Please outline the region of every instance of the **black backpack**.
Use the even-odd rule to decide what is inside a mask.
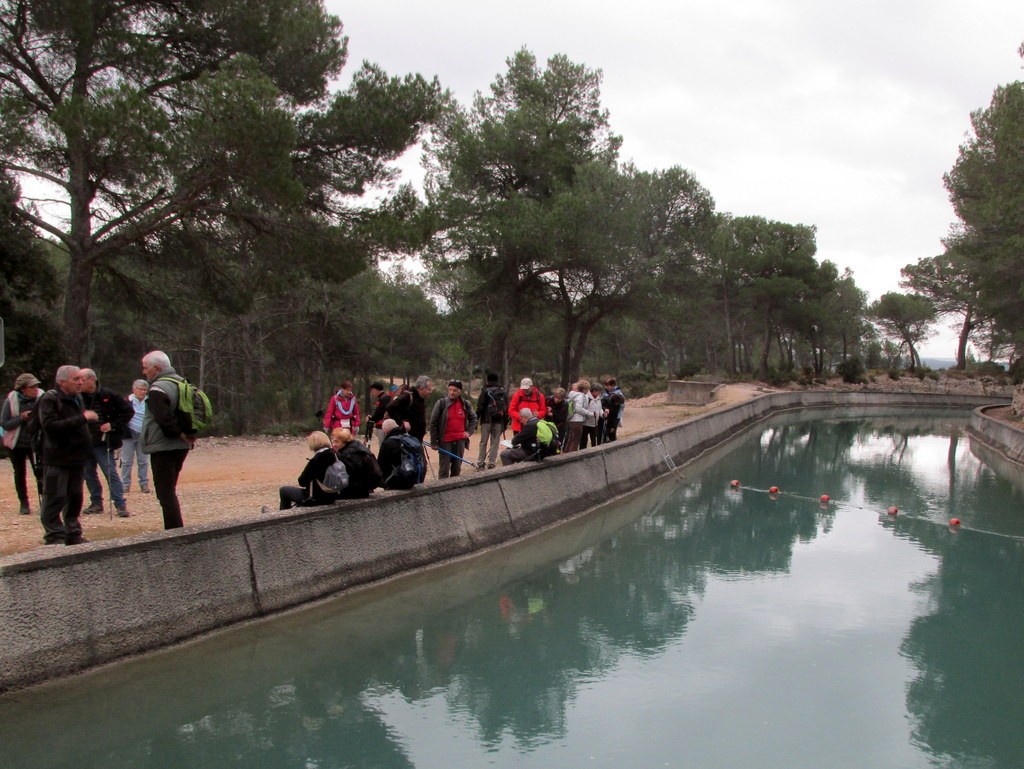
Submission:
[[[385,488],[406,490],[423,481],[425,477],[425,467],[422,450],[422,444],[414,437],[407,434],[396,436],[400,444],[401,460],[383,484]]]
[[[507,418],[508,406],[509,404],[507,395],[504,389],[499,386],[486,387],[484,393],[487,399],[485,406],[485,413],[488,421],[493,422],[503,421]]]

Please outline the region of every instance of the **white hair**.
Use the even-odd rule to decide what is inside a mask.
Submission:
[[[534,415],[531,409],[525,407],[520,410],[519,415],[521,421],[527,421],[533,417]]]
[[[58,368],[55,378],[56,382],[63,382],[71,379],[79,373],[79,366],[68,364]]]
[[[138,379],[133,382],[132,387],[133,389],[138,388],[142,388],[148,390],[150,385],[147,380],[143,379]]]
[[[153,366],[161,370],[165,370],[171,368],[171,363],[167,354],[157,349],[146,354],[143,358],[143,364]]]

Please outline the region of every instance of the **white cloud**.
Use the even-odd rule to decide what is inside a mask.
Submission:
[[[351,4],[328,0],[327,7],[341,18],[350,37],[351,70],[364,59],[380,63],[389,73],[434,75],[465,104],[505,69],[505,60],[524,45],[542,60],[557,52],[604,72],[603,98],[615,130],[624,137],[622,157],[646,169],[679,165],[692,170],[715,198],[719,209],[817,226],[819,257],[852,269],[859,284],[874,298],[898,287],[899,267],[942,252],[941,241],[954,217],[942,183],[970,126],[969,112],[987,105],[995,86],[1022,77],[1017,48],[1024,39],[1024,5],[1006,0],[977,0],[969,5],[955,0],[864,0],[857,4],[824,3],[819,0],[734,0],[730,3],[684,2],[526,0],[514,6],[449,0]],[[944,333],[933,342],[927,354],[952,355],[952,336]]]

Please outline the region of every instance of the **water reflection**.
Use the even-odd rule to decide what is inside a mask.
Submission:
[[[668,733],[620,748],[640,766],[690,722],[697,724],[727,696],[736,701],[726,722],[738,732],[701,755],[701,728],[687,735],[688,756],[708,767],[721,752],[748,749],[742,742],[760,728],[741,708],[780,682],[734,681],[761,640],[767,670],[809,693],[839,667],[889,672],[878,681],[842,682],[866,692],[862,711],[845,714],[849,697],[827,697],[818,724],[795,725],[793,734],[763,731],[759,766],[930,766],[936,763],[1016,769],[1024,763],[1016,722],[1024,712],[1024,668],[1017,653],[1024,615],[1018,492],[979,462],[963,438],[964,421],[944,415],[807,422],[789,416],[706,456],[677,482],[509,549],[228,634],[79,680],[0,699],[0,739],[11,766],[132,766],[391,767],[522,763],[574,765],[617,730],[615,700],[605,704],[604,722],[579,724],[597,688],[616,691],[637,708],[667,696],[679,711],[663,722]],[[898,716],[873,724],[875,747],[852,740],[847,758],[837,758],[835,736],[859,716],[874,718],[887,707],[904,708],[912,719],[908,736]],[[837,658],[827,644],[868,653],[885,655],[882,660]],[[729,489],[731,477],[754,489],[778,484],[784,496]],[[906,699],[884,705],[869,700],[891,686]],[[774,739],[791,745],[791,753],[773,757],[765,747]],[[954,535],[944,523],[954,509],[967,529]],[[716,629],[708,642],[690,627],[699,620]],[[906,512],[893,521],[883,511],[893,503]],[[693,687],[683,694],[666,685],[674,678]],[[52,732],[51,723],[77,723],[75,730]],[[613,766],[613,747],[605,744],[602,765]],[[823,508],[815,502],[822,492],[839,502]]]

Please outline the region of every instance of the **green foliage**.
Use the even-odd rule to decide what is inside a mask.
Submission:
[[[923,296],[888,292],[872,305],[870,311],[885,334],[892,339],[896,340],[909,351],[909,367],[912,371],[920,365],[920,359],[916,346],[930,335],[930,327],[935,318],[935,309],[930,300]]]
[[[126,294],[143,294],[169,249],[181,266],[197,266],[183,284],[233,288],[222,297],[237,310],[252,300],[255,281],[247,278],[254,251],[266,267],[274,257],[263,237],[278,245],[290,235],[335,243],[344,264],[367,263],[384,249],[424,239],[407,195],[369,211],[345,202],[393,179],[390,165],[439,113],[440,88],[418,76],[390,78],[368,63],[357,73],[350,88],[327,100],[327,83],[339,75],[347,53],[340,23],[318,0],[267,0],[256,5],[238,0],[113,2],[0,0],[4,18],[20,21],[0,26],[0,100],[6,123],[0,131],[0,165],[56,186],[68,208],[66,227],[37,216],[30,204],[17,206],[20,218],[60,241],[68,257],[63,321],[65,341],[76,360],[89,353],[95,282],[120,283]],[[309,262],[289,262],[287,247],[277,253],[277,268],[295,273]],[[321,259],[321,271],[341,280],[352,276],[358,269],[340,275]],[[166,283],[160,285],[162,302],[170,301]]]
[[[953,168],[944,178],[951,201],[961,224],[952,231],[946,246],[960,255],[985,311],[1007,330],[1017,330],[1024,315],[1024,298],[1019,290],[1021,273],[1024,268],[1024,83],[1016,82],[995,88],[989,107],[971,113],[972,135],[960,148],[959,156]]]
[[[694,361],[682,363],[675,371],[675,379],[688,379],[697,375],[703,370],[701,365]]]
[[[60,332],[51,309],[59,293],[57,274],[42,243],[34,239],[32,231],[22,223],[16,213],[19,194],[16,187],[5,175],[0,174],[0,317],[5,321],[5,372],[13,372],[11,383],[18,372],[30,371],[44,382],[49,382],[59,364]]]
[[[839,374],[844,382],[854,384],[860,384],[865,383],[865,367],[863,362],[859,356],[851,356],[836,366],[836,373]]]

